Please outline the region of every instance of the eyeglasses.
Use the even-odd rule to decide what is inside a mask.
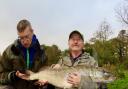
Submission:
[[[26,40],[31,39],[31,35],[30,34],[26,35],[21,37],[22,36],[18,36],[18,38],[21,42],[22,41]]]

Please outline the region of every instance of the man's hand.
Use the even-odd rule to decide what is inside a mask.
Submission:
[[[16,72],[16,76],[20,78],[25,80],[29,80],[29,75],[34,72],[31,72],[33,71],[27,70],[27,74],[24,74],[18,71]],[[39,80],[34,83],[36,85],[42,86],[48,83],[46,80]]]
[[[75,85],[73,86],[78,86],[81,80],[81,75],[78,73],[73,73],[69,74],[69,75],[67,79],[68,83]]]
[[[26,80],[30,79],[29,78],[27,74],[24,74],[19,71],[17,71],[16,74],[16,76],[22,79]]]
[[[36,85],[42,86],[48,83],[46,80],[39,80],[34,83]]]
[[[60,69],[61,67],[61,65],[59,64],[53,64],[52,63],[51,68],[56,69]]]

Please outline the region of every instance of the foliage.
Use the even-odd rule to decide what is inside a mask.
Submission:
[[[44,47],[46,55],[48,59],[48,65],[49,65],[57,63],[57,62],[59,59],[61,52],[61,50],[55,45],[49,46],[41,45]]]

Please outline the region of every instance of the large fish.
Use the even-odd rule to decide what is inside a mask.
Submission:
[[[114,79],[114,77],[110,74],[106,72],[102,69],[97,67],[98,68],[91,67],[81,66],[77,66],[75,67],[68,67],[57,69],[53,69],[49,67],[50,68],[45,68],[45,69],[37,73],[30,74],[29,79],[31,80],[35,80],[37,79],[42,80],[46,80],[51,84],[57,87],[62,88],[71,88],[72,86],[72,84],[69,84],[67,81],[67,77],[69,74],[70,73],[77,73],[81,75],[88,76],[90,76],[93,81],[96,82],[101,82],[108,83],[113,81]]]

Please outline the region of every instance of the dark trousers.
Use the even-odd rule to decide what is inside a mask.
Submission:
[[[36,88],[36,86],[35,89],[55,89],[55,87],[53,85],[49,84],[48,85],[41,87]],[[12,87],[13,86],[7,85],[0,85],[0,89],[16,89]],[[23,88],[22,86],[24,85],[20,86]],[[34,87],[32,87],[33,89],[34,89]],[[16,88],[18,89],[18,87]],[[29,88],[30,88],[30,87],[29,86]]]
[[[0,85],[0,89],[14,89],[12,86],[8,85]]]
[[[55,89],[55,86],[54,86],[50,84],[48,84],[47,87],[47,89]]]
[[[98,83],[98,89],[108,89],[107,86],[107,84],[105,83]]]

